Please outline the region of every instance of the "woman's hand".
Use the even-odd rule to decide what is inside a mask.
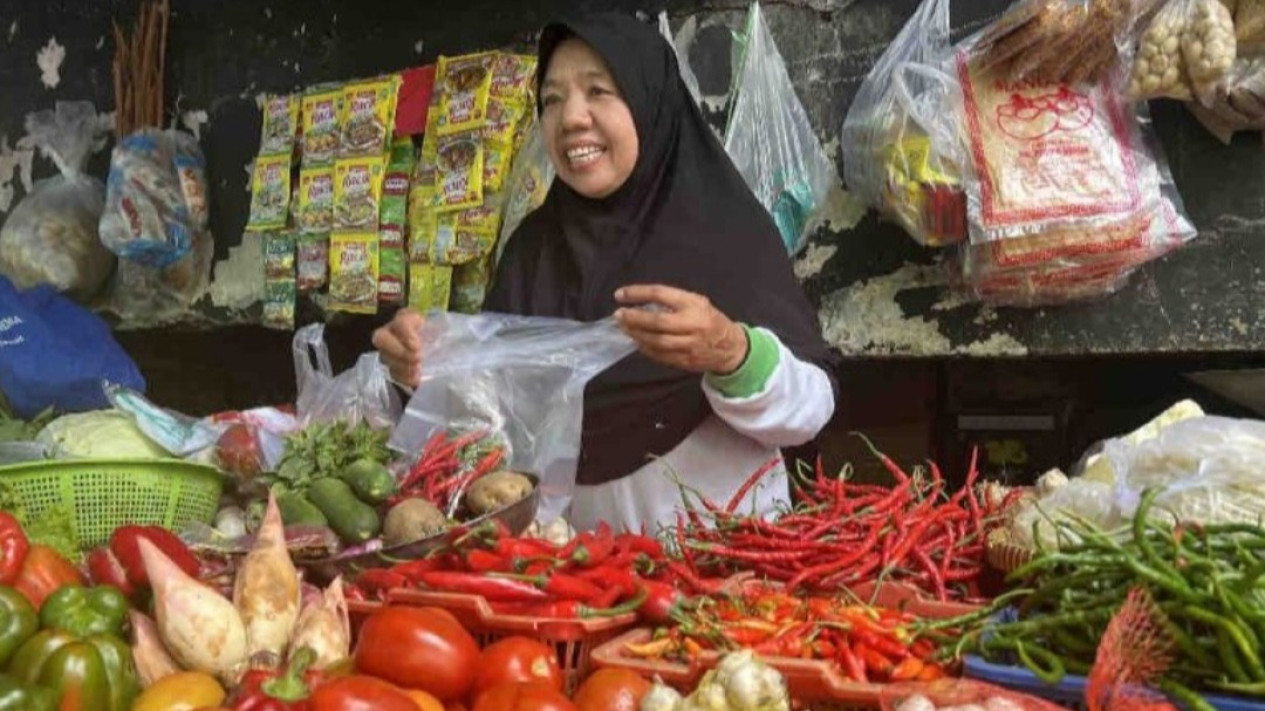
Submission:
[[[615,310],[615,318],[621,329],[636,342],[641,352],[659,363],[688,371],[721,374],[732,373],[740,367],[746,358],[749,345],[745,330],[716,308],[702,295],[663,285],[631,285],[616,290],[616,301],[625,306]],[[655,309],[633,307],[656,305]]]
[[[420,314],[408,308],[398,310],[391,322],[375,331],[372,338],[373,345],[379,352],[388,369],[393,380],[410,388],[416,388],[420,381],[422,352],[420,330],[425,318]]]

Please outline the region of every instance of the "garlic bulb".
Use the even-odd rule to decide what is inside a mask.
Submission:
[[[657,681],[650,690],[643,698],[639,707],[639,711],[680,711],[683,700],[680,694],[674,689]]]
[[[245,626],[248,640],[248,657],[254,665],[276,666],[280,663],[293,633],[300,609],[301,592],[299,575],[286,547],[284,527],[274,496],[270,494],[267,509],[253,548],[242,561],[236,576],[233,593],[233,601]]]

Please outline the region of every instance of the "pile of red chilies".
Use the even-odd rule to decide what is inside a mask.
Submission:
[[[766,579],[784,582],[792,590],[830,591],[871,581],[891,581],[911,584],[943,601],[978,597],[978,578],[985,565],[986,534],[1008,502],[982,502],[977,495],[977,453],[973,453],[964,488],[946,497],[943,477],[934,462],[929,463],[930,476],[906,474],[892,459],[875,451],[896,481],[894,488],[851,483],[844,477],[826,478],[819,462],[814,475],[801,482],[801,502],[790,512],[772,521],[736,513],[740,501],[777,464],[777,459],[755,473],[724,507],[703,499],[701,511],[685,495],[685,511],[679,514],[675,534],[677,547],[692,571],[704,575],[723,575],[747,569]]]
[[[408,498],[423,498],[433,503],[442,511],[447,511],[453,496],[457,496],[475,479],[496,470],[505,460],[505,448],[486,431],[478,430],[455,434],[441,429],[427,441],[417,459],[401,479],[397,492],[389,501],[393,504]]]

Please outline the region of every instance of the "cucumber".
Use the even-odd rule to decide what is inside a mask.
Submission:
[[[276,495],[276,501],[284,524],[288,526],[293,525],[328,525],[328,521],[321,511],[302,495],[295,492],[284,492]]]
[[[385,502],[396,490],[396,481],[385,465],[376,460],[369,458],[362,458],[345,467],[340,473],[340,478],[349,485],[360,499],[371,504],[379,504]]]
[[[318,480],[309,487],[308,498],[328,520],[329,525],[345,543],[362,543],[374,537],[379,533],[381,525],[380,518],[374,509],[357,498],[349,485],[341,479],[329,477]]]

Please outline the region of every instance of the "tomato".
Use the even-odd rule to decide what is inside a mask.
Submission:
[[[539,682],[510,682],[495,686],[479,697],[475,704],[473,711],[577,711],[577,707],[559,691],[548,684]]]
[[[402,690],[380,679],[358,675],[338,678],[324,683],[317,687],[308,700],[311,711],[418,711],[419,706]]]
[[[481,655],[471,697],[476,699],[484,692],[503,683],[514,682],[541,682],[559,691],[563,689],[564,679],[553,648],[533,639],[519,636],[503,638],[486,647]]]
[[[638,711],[642,700],[652,687],[651,683],[630,669],[601,669],[588,677],[574,694],[573,699],[578,711]]]
[[[249,425],[238,423],[229,426],[219,438],[216,445],[216,454],[219,467],[231,473],[248,477],[259,474],[263,467],[263,458],[256,433]]]
[[[472,688],[479,659],[478,644],[452,614],[441,609],[430,607],[388,606],[371,615],[362,625],[354,653],[355,666],[359,672],[384,679],[403,688],[425,691],[443,702],[464,698]]]
[[[444,704],[430,694],[426,692],[418,690],[411,690],[405,689],[404,694],[417,705],[420,711],[445,711]]]

